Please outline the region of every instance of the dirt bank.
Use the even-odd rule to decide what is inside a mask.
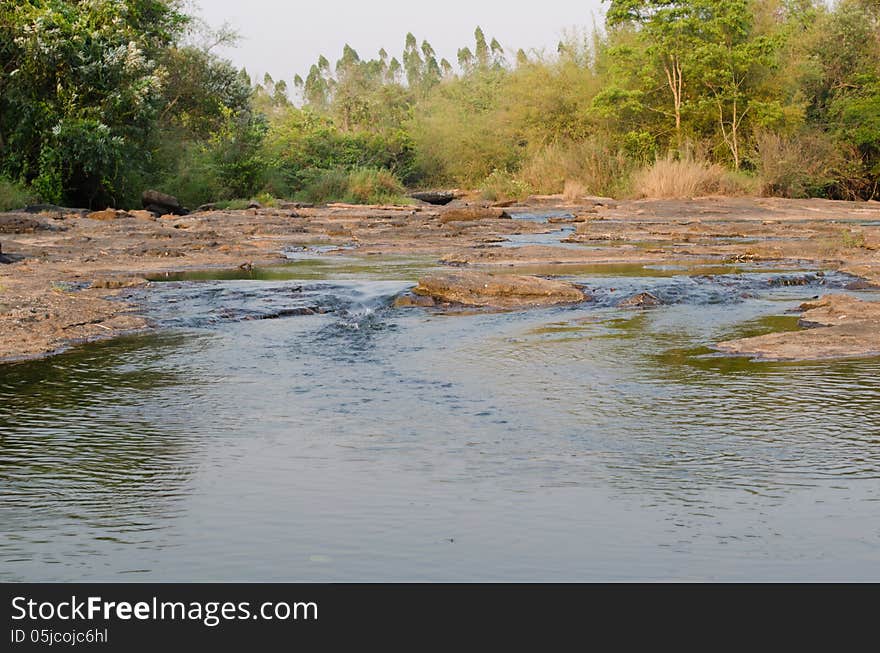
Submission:
[[[710,199],[614,202],[592,198],[566,204],[557,196],[493,211],[461,211],[462,206],[281,208],[207,212],[154,219],[144,213],[103,215],[101,220],[60,213],[0,215],[0,360],[51,353],[73,341],[107,337],[147,326],[130,302],[130,286],[141,278],[167,271],[272,264],[286,260],[279,252],[288,247],[324,245],[348,248],[327,254],[337,256],[427,255],[456,265],[516,268],[538,264],[547,276],[560,264],[638,263],[771,260],[787,264],[809,261],[828,269],[840,269],[863,278],[865,283],[880,284],[880,204],[813,200],[745,199]],[[557,232],[566,226],[560,246],[542,244],[505,247],[508,238]],[[509,219],[508,213],[553,210],[570,215],[550,223]]]

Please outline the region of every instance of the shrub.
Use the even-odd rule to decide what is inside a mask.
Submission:
[[[269,165],[264,174],[267,189],[280,196],[321,191],[320,186],[330,180],[320,181],[330,170],[338,170],[346,173],[364,168],[390,171],[398,178],[408,182],[415,181],[417,175],[413,162],[413,146],[407,135],[401,131],[388,134],[377,134],[362,132],[345,132],[339,129],[330,118],[305,110],[292,108],[273,122],[265,140],[264,155]]]
[[[579,195],[620,196],[628,194],[633,162],[624,151],[602,143],[597,139],[591,138],[581,141],[549,145],[539,150],[527,159],[520,172],[520,178],[536,192],[547,194],[562,193],[567,185],[576,184],[580,186]]]
[[[32,202],[35,198],[22,185],[0,178],[0,211],[6,211],[21,208]]]
[[[721,166],[686,154],[678,158],[668,155],[637,171],[633,177],[633,192],[637,197],[650,198],[685,198],[717,194],[731,196],[750,194],[752,185],[748,177],[741,173],[732,173]]]
[[[761,193],[766,196],[777,196],[791,198],[819,197],[852,198],[848,188],[859,185],[858,157],[852,149],[821,133],[804,134],[786,138],[770,132],[759,135],[756,140],[756,165],[761,181]]]
[[[342,170],[311,170],[308,178],[304,178],[302,190],[296,194],[297,199],[307,202],[318,204],[343,200],[348,194],[348,173]]]
[[[366,168],[362,168],[349,172],[337,169],[331,170],[311,171],[312,178],[306,182],[304,188],[296,196],[300,200],[318,204],[333,202],[345,202],[361,204],[404,204],[410,202],[404,196],[405,190],[400,181],[389,170]]]
[[[350,173],[348,177],[348,192],[346,197],[348,201],[353,203],[368,204],[402,203],[405,190],[400,181],[389,170],[362,168]]]
[[[523,199],[529,195],[531,191],[529,185],[509,172],[495,169],[481,184],[481,194],[483,199],[494,201],[519,200]]]

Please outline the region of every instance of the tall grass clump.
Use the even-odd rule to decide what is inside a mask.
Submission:
[[[36,198],[22,186],[6,179],[0,177],[0,211],[7,211],[24,207]]]
[[[640,168],[633,176],[632,192],[636,197],[657,199],[670,198],[686,198],[713,195],[735,196],[749,194],[753,189],[753,185],[746,175],[729,171],[719,164],[712,163],[691,154],[676,156],[668,153],[664,158],[658,158],[653,164]]]

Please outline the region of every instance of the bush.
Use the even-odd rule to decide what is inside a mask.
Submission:
[[[0,178],[0,211],[7,211],[21,208],[34,201],[35,198],[21,185],[2,178]]]
[[[400,181],[388,170],[363,168],[349,173],[347,200],[353,203],[370,204],[402,203],[405,190]]]
[[[312,171],[312,179],[306,183],[304,189],[297,194],[297,199],[318,204],[333,202],[343,202],[361,204],[406,204],[410,202],[404,197],[405,189],[399,180],[389,170],[366,168],[361,168],[353,171],[335,170]]]
[[[345,173],[365,169],[390,171],[396,178],[410,183],[416,180],[416,172],[413,162],[413,146],[407,135],[401,131],[388,134],[375,134],[363,132],[345,132],[339,129],[330,118],[305,110],[292,108],[272,123],[265,142],[264,155],[268,163],[265,178],[266,189],[280,196],[315,192],[325,196],[330,189],[322,191],[320,187],[334,181],[330,179],[321,179],[333,169]]]
[[[531,190],[529,185],[512,174],[508,172],[499,170],[494,170],[483,182],[480,187],[482,198],[492,201],[521,200],[528,196]]]
[[[297,199],[311,203],[320,204],[337,201],[343,201],[348,193],[348,173],[342,170],[311,170],[311,179],[303,181],[303,189],[296,194]]]
[[[721,166],[686,154],[678,158],[668,154],[665,158],[656,160],[652,165],[641,168],[633,175],[633,192],[637,197],[648,198],[685,198],[712,195],[720,195],[733,196],[750,194],[753,189],[753,183],[742,173],[732,173]]]
[[[176,152],[168,155],[169,160],[167,172],[152,180],[149,185],[177,197],[183,206],[192,208],[209,202],[214,203],[224,200],[228,200],[233,197],[225,187],[220,178],[211,153],[201,143],[185,143],[175,148]]]
[[[786,138],[774,133],[762,133],[756,139],[756,164],[761,182],[761,193],[766,196],[776,196],[790,198],[823,197],[851,199],[853,195],[849,190],[860,185],[857,153],[850,148],[821,133],[802,134]]]
[[[581,141],[550,145],[539,150],[527,159],[518,176],[536,192],[546,194],[563,193],[567,184],[571,190],[576,185],[580,187],[579,194],[619,197],[628,194],[631,174],[634,164],[624,151],[611,147],[592,138]]]

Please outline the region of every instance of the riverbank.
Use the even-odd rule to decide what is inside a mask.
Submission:
[[[858,276],[853,289],[880,286],[880,204],[835,201],[727,198],[621,201],[593,198],[565,203],[561,197],[538,197],[510,207],[437,206],[385,207],[333,206],[314,208],[285,207],[196,213],[185,216],[154,217],[143,212],[103,215],[101,220],[49,211],[41,214],[0,213],[0,250],[6,262],[0,265],[0,361],[48,355],[76,342],[102,339],[150,327],[131,298],[149,284],[145,278],[187,270],[260,266],[287,262],[285,253],[317,248],[325,255],[371,257],[410,255],[433,257],[448,265],[546,276],[563,275],[570,265],[637,264],[715,264],[768,261],[795,268],[805,263]],[[800,349],[803,358],[872,354],[860,340],[853,352],[836,345],[833,352]],[[548,222],[510,219],[511,212],[552,211],[559,214]],[[558,242],[544,243],[540,235],[560,232]],[[745,354],[763,354],[733,347],[727,350]]]

